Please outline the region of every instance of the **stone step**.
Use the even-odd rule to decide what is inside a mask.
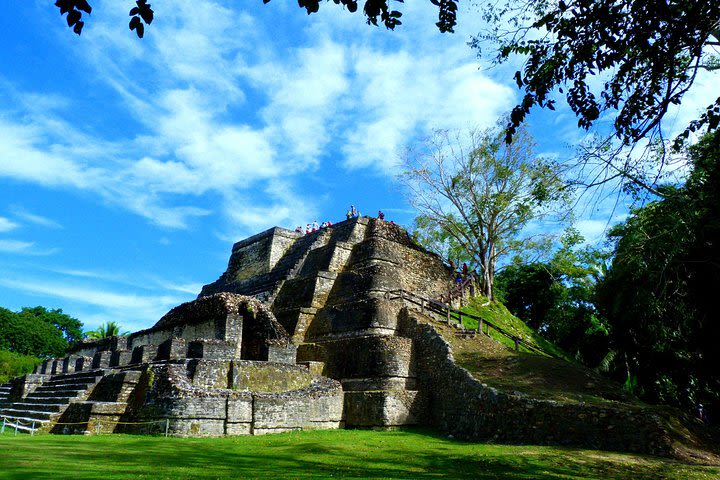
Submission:
[[[23,402],[29,404],[69,404],[71,400],[75,398],[74,396],[57,396],[37,397],[33,397],[32,394],[24,399],[23,398]]]
[[[48,412],[44,411],[10,408],[0,409],[0,416],[4,416],[14,418],[24,418],[30,420],[34,420],[38,421],[42,420],[49,421],[59,416],[59,412]]]
[[[78,382],[58,383],[54,384],[46,382],[39,386],[38,386],[36,390],[45,391],[56,390],[61,391],[65,390],[82,389],[86,389],[90,386],[95,384],[97,381],[92,381],[90,382]]]
[[[100,376],[104,375],[104,370],[95,370],[91,371],[68,374],[53,375],[51,379],[44,383],[44,385],[57,385],[71,383],[94,383]]]
[[[62,409],[68,406],[69,402],[63,403],[47,403],[25,402],[15,402],[11,404],[13,408],[24,409],[29,410],[51,412],[58,412]]]
[[[39,388],[30,394],[29,394],[27,398],[39,398],[58,397],[63,396],[73,398],[77,397],[80,393],[85,391],[87,388],[69,390],[71,389],[60,390],[56,390],[38,391],[40,387]]]

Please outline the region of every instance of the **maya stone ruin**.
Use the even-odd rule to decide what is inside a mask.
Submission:
[[[440,258],[414,243],[400,226],[384,221],[360,216],[306,235],[276,227],[234,244],[226,272],[202,289],[197,299],[172,309],[151,328],[125,336],[85,342],[73,348],[65,358],[47,360],[34,372],[0,387],[0,415],[24,427],[55,433],[152,433],[209,436],[268,433],[307,429],[365,428],[425,425],[460,439],[571,445],[668,455],[673,447],[664,423],[654,415],[606,407],[541,400],[500,392],[483,384],[455,363],[449,345],[432,325],[434,319],[400,299],[389,299],[386,292],[402,290],[435,299],[448,290],[453,275]]]

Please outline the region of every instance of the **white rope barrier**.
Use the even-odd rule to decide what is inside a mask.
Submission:
[[[164,437],[169,436],[169,428],[170,418],[151,421],[137,422],[127,422],[103,420],[97,419],[95,426],[96,434],[101,434],[101,425],[141,425],[164,424]],[[2,424],[0,427],[0,434],[4,434],[7,426],[14,428],[14,436],[17,436],[18,428],[30,426],[30,433],[32,437],[37,429],[36,426],[37,421],[23,422],[19,418],[2,416]],[[83,422],[56,422],[52,423],[52,427],[59,425],[65,426],[76,425],[88,425],[89,421]]]

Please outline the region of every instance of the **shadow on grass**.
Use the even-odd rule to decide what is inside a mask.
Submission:
[[[43,478],[83,480],[87,479],[144,478],[325,478],[329,477],[360,478],[415,478],[422,477],[500,479],[608,478],[626,479],[678,478],[678,468],[699,469],[657,459],[561,448],[473,444],[453,441],[422,431],[383,432],[341,431],[337,432],[309,432],[256,437],[205,439],[115,436],[97,437],[71,437],[49,436],[21,439],[0,437],[0,478],[15,479]]]

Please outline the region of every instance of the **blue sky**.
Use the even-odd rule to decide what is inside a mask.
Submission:
[[[512,80],[513,66],[488,70],[466,43],[480,28],[479,14],[462,7],[455,35],[439,34],[434,25],[436,13],[430,2],[405,2],[403,24],[394,32],[367,26],[360,14],[351,14],[332,4],[323,5],[319,13],[308,17],[293,1],[169,0],[153,4],[157,18],[140,41],[127,28],[130,0],[96,0],[81,37],[75,36],[48,0],[26,0],[0,19],[0,254],[0,306],[12,309],[37,305],[63,309],[92,328],[111,319],[130,331],[151,326],[171,307],[194,298],[202,285],[214,281],[225,269],[233,242],[276,225],[290,228],[313,221],[340,220],[351,202],[370,215],[382,208],[388,218],[409,226],[413,217],[395,180],[399,151],[434,128],[489,127],[520,98]],[[541,152],[563,158],[573,154],[570,146],[582,136],[572,115],[562,111],[532,114],[530,122]],[[578,225],[588,236],[597,236],[607,222],[608,211],[586,212]],[[709,102],[703,89],[698,89],[697,106]]]

